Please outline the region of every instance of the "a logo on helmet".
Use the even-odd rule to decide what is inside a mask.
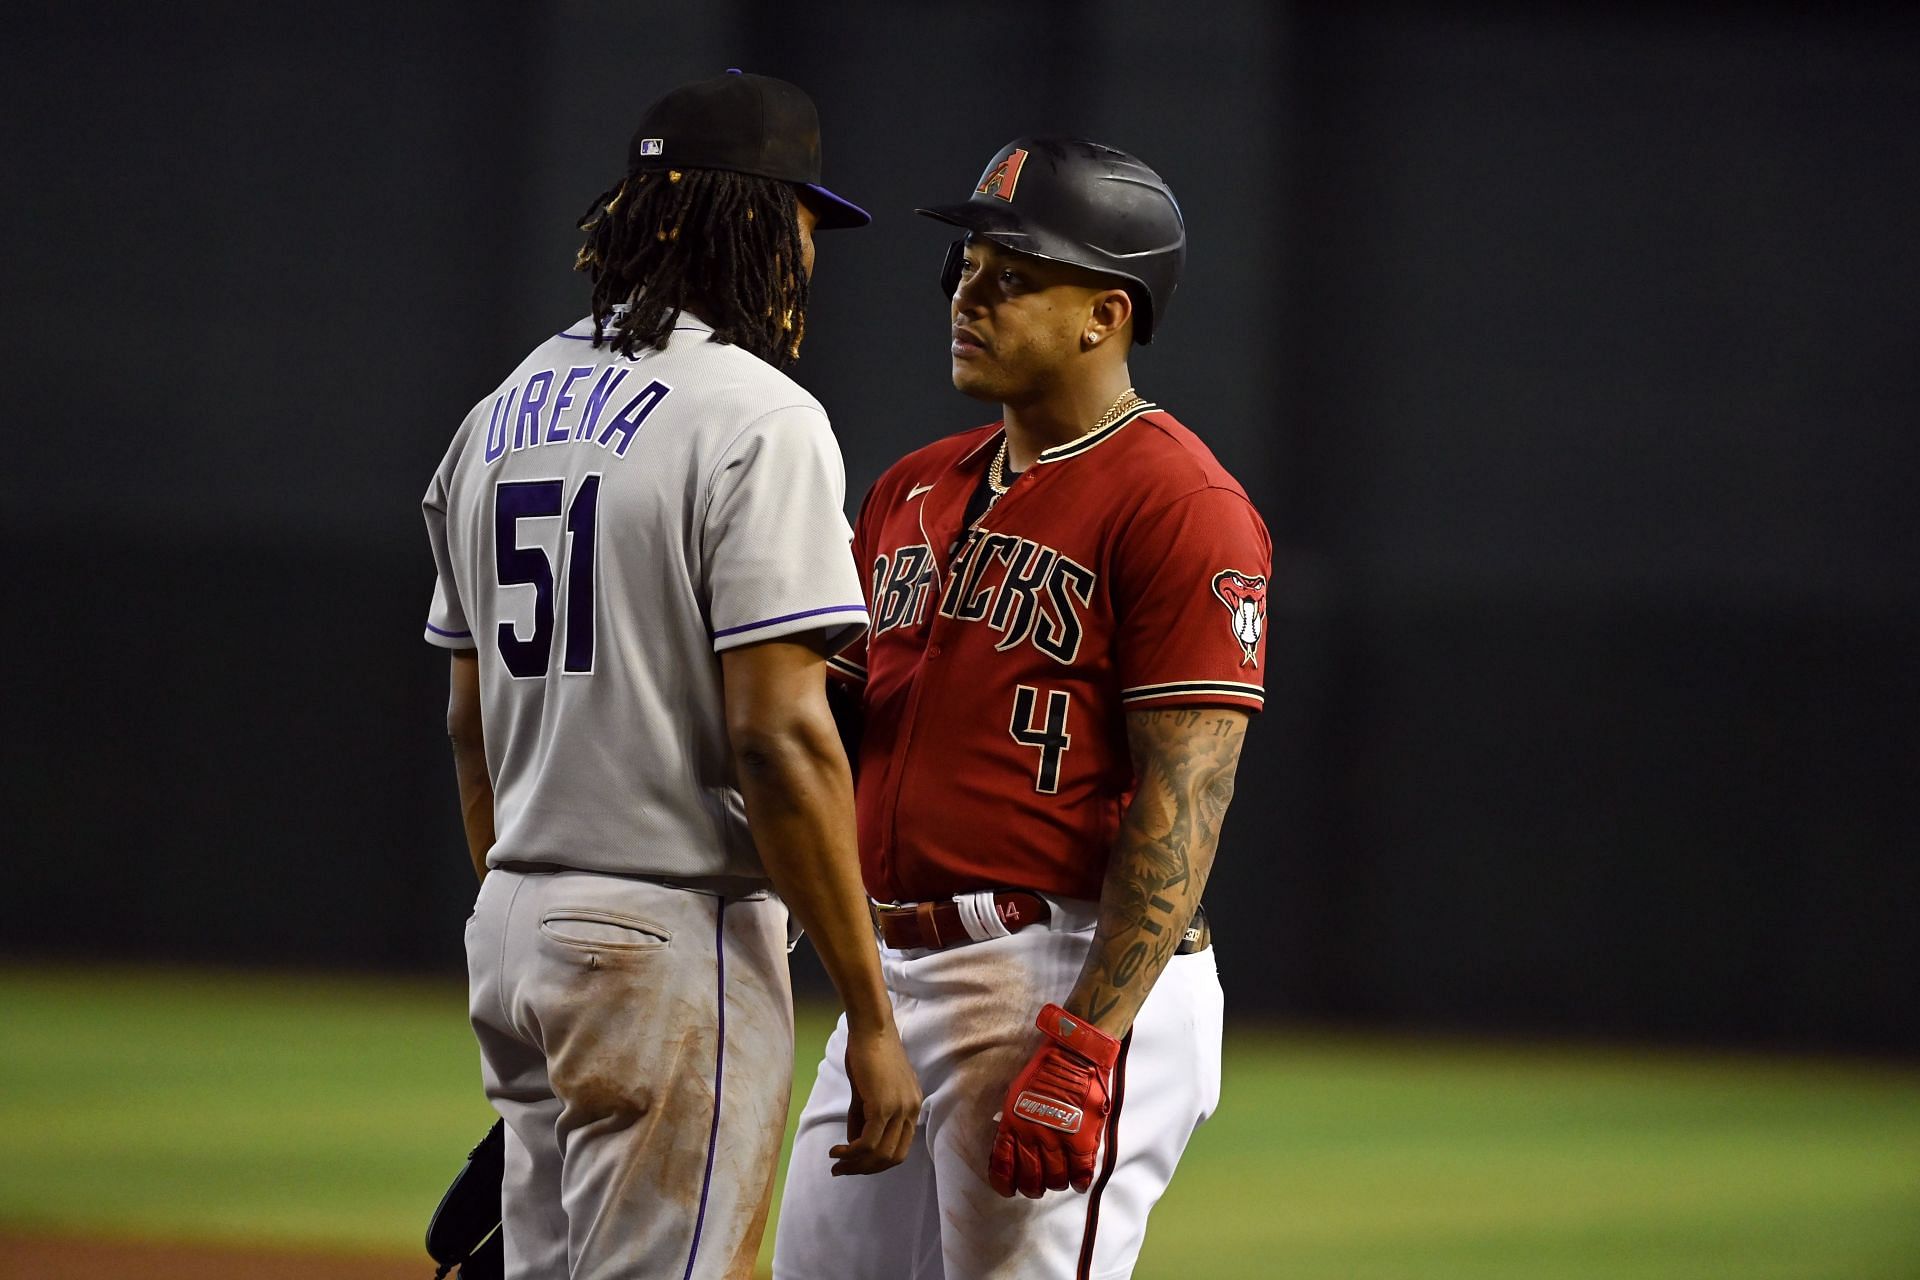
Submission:
[[[1021,171],[1029,153],[1025,150],[1016,148],[986,173],[976,189],[976,194],[993,196],[1008,202],[1013,200]]]
[[[1212,592],[1230,611],[1233,634],[1243,649],[1242,666],[1257,665],[1256,647],[1262,635],[1267,604],[1267,580],[1265,576],[1252,576],[1231,569],[1218,572],[1212,580]]]

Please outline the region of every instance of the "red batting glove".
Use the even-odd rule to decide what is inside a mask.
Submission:
[[[1004,1198],[1018,1193],[1038,1199],[1047,1189],[1087,1191],[1094,1178],[1096,1160],[1110,1105],[1110,1079],[1121,1048],[1119,1041],[1050,1002],[1039,1014],[1036,1025],[1048,1038],[1009,1086],[989,1164],[989,1183]]]

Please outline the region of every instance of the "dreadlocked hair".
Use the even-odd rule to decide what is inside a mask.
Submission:
[[[804,336],[808,294],[793,186],[784,182],[718,170],[690,169],[636,171],[597,198],[577,224],[586,235],[574,267],[591,277],[595,346],[605,343],[631,359],[642,348],[664,349],[680,309],[690,308],[713,326],[715,340],[740,346],[775,367],[784,368],[797,359]]]

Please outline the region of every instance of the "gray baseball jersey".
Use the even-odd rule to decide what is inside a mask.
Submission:
[[[425,637],[442,648],[478,650],[483,731],[496,804],[491,865],[542,864],[625,875],[765,878],[733,778],[717,653],[734,646],[816,630],[836,645],[857,634],[867,617],[843,511],[844,464],[822,407],[786,376],[742,349],[710,341],[711,327],[682,312],[666,350],[629,359],[591,343],[591,319],[543,343],[463,421],[422,502],[438,574]]]

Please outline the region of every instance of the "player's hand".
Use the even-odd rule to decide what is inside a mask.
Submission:
[[[849,1031],[844,1062],[853,1095],[848,1117],[848,1143],[833,1146],[828,1153],[834,1160],[831,1175],[879,1173],[904,1161],[914,1139],[923,1098],[917,1079],[908,1062],[897,1033],[891,1026],[877,1031]]]
[[[1048,1037],[1008,1088],[989,1164],[989,1182],[1003,1198],[1019,1193],[1037,1199],[1048,1189],[1086,1191],[1093,1182],[1097,1157],[1109,1110],[1111,1074],[1120,1052],[1120,1042],[1054,1004],[1046,1005],[1037,1019],[1037,1026]]]

